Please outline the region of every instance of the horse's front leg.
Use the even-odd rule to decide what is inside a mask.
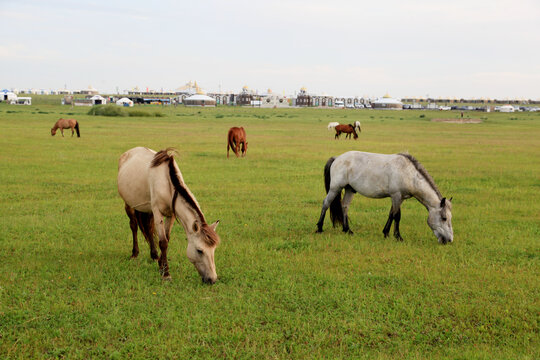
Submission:
[[[160,274],[164,280],[170,280],[171,278],[169,271],[167,256],[168,243],[168,239],[166,231],[166,227],[164,223],[163,215],[161,213],[158,209],[153,209],[154,217],[154,224],[158,235],[159,241],[159,245],[161,252],[160,257],[158,261]]]
[[[399,224],[401,216],[401,212],[400,207],[394,217],[394,237],[399,241],[403,241],[403,239],[400,234],[399,228]]]
[[[234,145],[234,151],[237,158],[239,157],[239,153],[240,143],[237,143],[235,140]]]
[[[394,230],[394,236],[397,240],[401,241],[403,240],[399,232],[399,223],[401,215],[400,208],[402,202],[402,198],[400,194],[396,194],[391,196],[392,202],[392,206],[389,213],[389,217],[387,221],[383,230],[384,237],[388,237],[391,225],[393,221],[395,221]]]

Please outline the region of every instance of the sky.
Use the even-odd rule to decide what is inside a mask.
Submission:
[[[226,91],[239,92],[244,85],[261,93],[271,89],[276,93],[293,94],[305,86],[309,93],[339,96],[381,96],[387,93],[395,97],[521,98],[540,99],[540,0],[411,0],[364,1],[360,0],[331,0],[243,1],[239,0],[171,1],[120,1],[0,0],[0,21],[2,28],[0,39],[0,88],[77,90],[92,86],[104,93],[121,93],[136,86],[142,89],[173,90],[194,79],[206,91]]]

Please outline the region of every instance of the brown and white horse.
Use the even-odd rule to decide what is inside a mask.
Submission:
[[[361,125],[359,121],[357,121],[353,124],[340,124],[336,122],[332,122],[328,124],[328,129],[334,128],[336,132],[335,137],[336,140],[340,137],[341,133],[345,133],[346,135],[345,139],[346,138],[351,138],[351,133],[354,137],[354,139],[355,139],[359,138],[356,131],[361,132]]]
[[[51,135],[53,136],[55,135],[58,128],[60,128],[62,136],[64,138],[63,129],[67,129],[71,128],[72,134],[72,138],[74,134],[75,129],[77,133],[77,137],[81,137],[80,136],[79,124],[77,120],[73,119],[66,119],[60,118],[51,129]]]
[[[229,129],[227,143],[227,158],[229,158],[229,150],[231,147],[236,156],[239,157],[240,146],[241,148],[241,153],[243,158],[247,152],[248,143],[246,140],[246,133],[243,127],[233,127]]]
[[[158,259],[160,273],[164,279],[171,279],[167,258],[167,249],[175,217],[180,221],[185,231],[188,241],[187,256],[199,273],[203,282],[213,284],[217,279],[214,257],[214,252],[221,239],[215,231],[219,221],[208,225],[197,201],[185,184],[177,164],[173,157],[174,149],[170,148],[158,152],[142,147],[136,147],[125,152],[119,159],[118,182],[118,191],[125,203],[125,209],[130,221],[133,238],[132,258],[136,258],[139,252],[137,238],[137,225],[141,230],[144,236],[150,245],[152,259]],[[153,236],[154,232],[158,235],[161,254],[158,258]]]

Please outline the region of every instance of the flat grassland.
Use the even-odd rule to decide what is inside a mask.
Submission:
[[[25,107],[0,104],[0,358],[133,359],[242,358],[270,359],[341,358],[539,359],[540,264],[540,113],[470,114],[483,120],[482,124],[455,124],[430,122],[439,112],[347,110],[216,108],[195,109],[153,106],[139,107],[144,111],[164,113],[165,117],[106,117],[85,115],[89,108],[73,108],[45,103]],[[117,161],[121,153],[137,145],[159,150],[173,145],[180,152],[178,162],[186,182],[198,200],[208,221],[222,220],[217,230],[223,241],[216,251],[217,284],[205,286],[185,256],[186,238],[180,223],[174,226],[169,251],[172,281],[163,282],[143,240],[139,258],[131,261],[131,232],[116,186]],[[352,236],[346,235],[326,221],[323,234],[314,234],[324,193],[323,168],[328,158],[350,150],[389,153],[408,151],[419,159],[433,177],[444,196],[453,196],[454,244],[440,246],[426,223],[427,211],[414,199],[403,202],[401,228],[404,242],[383,238],[382,231],[390,206],[390,199],[376,200],[355,196],[350,209]],[[231,126],[245,126],[249,143],[247,158],[226,158],[226,132]],[[336,140],[325,126],[331,121],[350,123],[360,119],[363,131],[358,140]],[[50,128],[59,117],[72,117],[80,120],[81,138],[50,136]]]

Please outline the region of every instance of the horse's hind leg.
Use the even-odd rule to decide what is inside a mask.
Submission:
[[[325,216],[328,209],[335,198],[341,192],[341,188],[337,191],[330,189],[330,190],[327,195],[323,201],[320,217],[317,223],[317,228],[318,226],[317,232],[319,233],[323,232],[323,225]]]
[[[343,198],[342,201],[342,206],[344,219],[343,224],[343,232],[351,234],[353,234],[349,227],[349,221],[348,212],[349,206],[351,202],[355,192],[349,185],[345,189],[345,193]]]
[[[126,213],[130,220],[130,227],[132,232],[133,244],[132,253],[131,258],[135,258],[138,256],[139,252],[138,242],[137,238],[138,224],[137,218],[135,212],[135,210],[130,207],[126,204],[125,205],[125,209]]]
[[[157,251],[156,246],[154,239],[154,232],[153,213],[144,213],[136,211],[137,218],[139,223],[139,226],[145,238],[149,245],[150,249],[150,256],[153,260],[157,260],[159,256]]]
[[[383,229],[383,233],[385,238],[389,236],[388,235],[390,231],[391,225],[393,221],[393,209],[391,206],[388,219]]]

